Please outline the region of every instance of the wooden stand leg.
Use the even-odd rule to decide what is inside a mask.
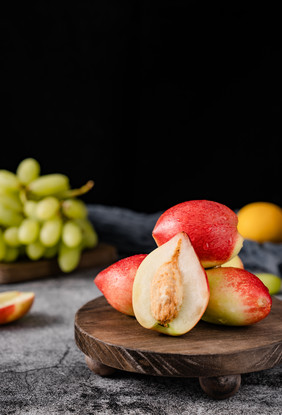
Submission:
[[[113,374],[116,370],[113,368],[105,365],[99,361],[89,357],[90,356],[85,355],[85,360],[88,367],[88,368],[96,374],[100,375],[101,376],[109,376]]]
[[[224,399],[228,398],[234,395],[239,389],[241,382],[241,375],[231,375],[229,376],[207,377],[200,377],[199,379],[200,385],[203,390],[206,394],[212,398],[217,400]]]

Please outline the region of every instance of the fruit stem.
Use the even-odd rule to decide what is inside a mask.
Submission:
[[[79,196],[86,193],[93,188],[94,184],[94,182],[93,180],[89,180],[88,182],[81,187],[76,189],[70,189],[63,192],[58,195],[59,197],[63,199]]]
[[[27,193],[25,188],[21,188],[23,189],[20,189],[19,193],[19,197],[22,204],[25,204],[28,199],[27,197]]]

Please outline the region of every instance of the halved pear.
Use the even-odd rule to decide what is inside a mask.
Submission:
[[[177,336],[186,333],[192,329],[201,318],[207,307],[209,299],[209,287],[206,272],[202,266],[187,234],[183,232],[179,232],[171,239],[151,252],[142,262],[138,269],[134,280],[132,298],[134,313],[137,320],[144,328],[151,329],[170,335]]]

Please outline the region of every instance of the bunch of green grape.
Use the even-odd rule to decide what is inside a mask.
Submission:
[[[87,208],[84,202],[78,197],[91,189],[94,183],[90,181],[78,189],[71,189],[68,177],[62,174],[40,174],[40,164],[33,158],[26,158],[19,164],[15,173],[4,169],[0,170],[0,262],[13,262],[23,257],[34,261],[44,258],[52,258],[57,257],[59,268],[64,272],[70,272],[78,266],[82,251],[96,246],[98,242],[97,233],[88,218]]]

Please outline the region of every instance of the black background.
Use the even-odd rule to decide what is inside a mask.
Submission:
[[[68,175],[73,187],[78,187],[90,179],[95,180],[95,188],[83,198],[88,202],[127,207],[138,211],[155,212],[185,200],[206,198],[224,203],[234,209],[252,201],[265,200],[282,205],[281,176],[281,79],[282,75],[281,58],[282,47],[280,13],[270,6],[237,2],[159,1],[103,1],[58,2],[36,1],[9,4],[9,9],[1,10],[0,26],[1,46],[0,62],[1,68],[1,136],[0,167],[15,171],[18,163],[25,157],[36,157],[42,166],[42,173],[62,172]]]

